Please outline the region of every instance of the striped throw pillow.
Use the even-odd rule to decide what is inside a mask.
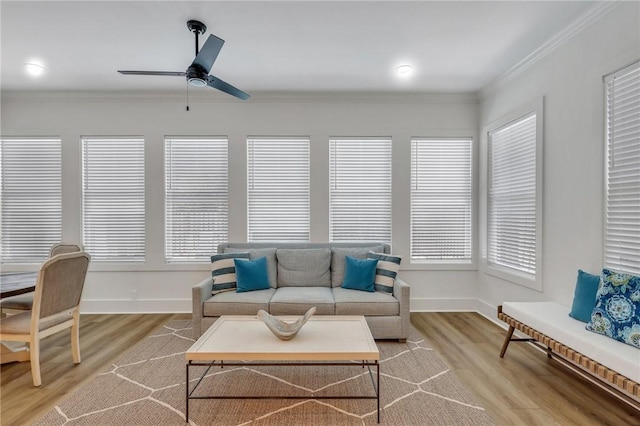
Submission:
[[[234,260],[236,258],[249,259],[250,257],[249,253],[241,252],[243,253],[229,253],[219,254],[211,256],[213,284],[212,293],[213,295],[225,291],[234,290],[237,286],[237,281]]]
[[[393,287],[401,262],[401,257],[399,256],[380,253],[369,252],[367,258],[372,259],[376,259],[378,260],[374,285],[376,291],[389,293],[393,293]]]

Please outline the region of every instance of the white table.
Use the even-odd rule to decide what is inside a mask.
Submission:
[[[186,351],[186,422],[189,417],[189,400],[194,399],[272,399],[276,398],[295,399],[376,399],[378,420],[380,422],[379,352],[366,322],[364,316],[312,316],[294,338],[288,341],[282,341],[273,334],[262,321],[252,316],[222,316]],[[282,397],[260,396],[194,396],[194,392],[211,367],[216,366],[246,366],[246,364],[232,361],[260,361],[255,365],[282,366],[290,368],[303,365],[324,366],[368,366],[376,396],[351,395],[347,396],[304,396]],[[189,367],[205,365],[209,366],[192,389],[189,389]],[[281,319],[294,321],[297,317],[281,317]],[[375,380],[371,369],[372,365],[376,368]]]

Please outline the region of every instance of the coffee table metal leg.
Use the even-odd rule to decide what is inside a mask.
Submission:
[[[377,423],[380,423],[380,378],[379,363],[380,362],[376,361],[377,379],[377,387],[376,391],[377,395]]]
[[[185,406],[186,404],[185,413],[185,420],[187,424],[189,421],[189,366],[192,362],[190,360],[186,365],[186,384],[185,382],[186,393]]]

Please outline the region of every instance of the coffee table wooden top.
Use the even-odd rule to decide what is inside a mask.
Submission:
[[[364,316],[312,316],[294,338],[288,341],[282,341],[275,336],[262,321],[253,316],[221,316],[192,346],[186,353],[186,360],[213,361],[212,360],[307,361],[379,360],[379,352],[366,322]],[[289,320],[293,321],[298,317],[280,317],[285,321]]]

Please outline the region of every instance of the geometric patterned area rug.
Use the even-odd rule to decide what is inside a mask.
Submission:
[[[374,394],[368,371],[354,362],[354,367],[310,366],[281,367],[255,366],[248,362],[245,366],[212,368],[199,386],[197,392],[233,395],[308,395],[308,399],[216,400],[190,400],[190,425],[250,425],[255,426],[278,425],[376,425],[376,400],[348,400],[314,399],[314,396],[327,395]],[[172,320],[138,343],[92,380],[71,394],[33,424],[39,425],[185,425],[185,352],[193,343],[189,320]],[[417,330],[412,328],[410,337],[405,344],[386,340],[377,342],[380,353],[381,425],[495,425],[492,420],[467,389],[434,351],[429,348]],[[192,366],[190,377],[196,377],[190,387],[204,371]]]

